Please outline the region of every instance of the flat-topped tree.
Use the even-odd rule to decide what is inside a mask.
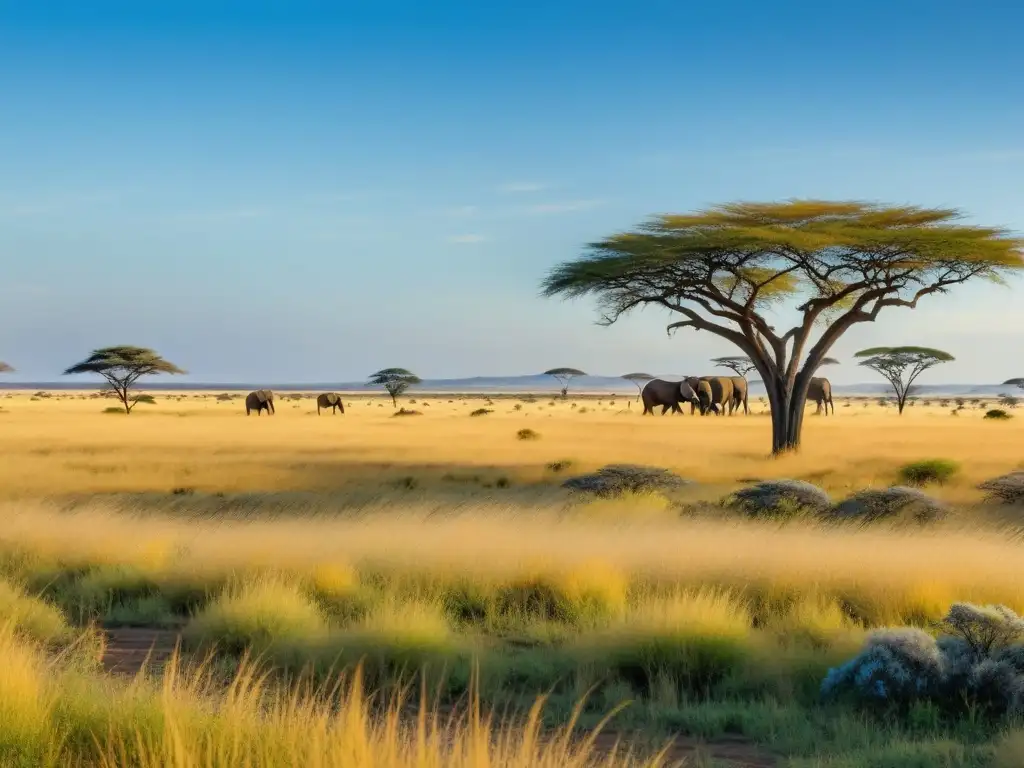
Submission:
[[[392,398],[393,406],[397,408],[397,397],[403,393],[412,385],[421,383],[421,379],[406,369],[402,368],[385,368],[371,375],[368,384],[376,386],[382,386]]]
[[[709,332],[732,343],[753,362],[766,387],[772,410],[772,452],[777,454],[798,448],[809,382],[834,344],[854,324],[875,321],[884,308],[915,308],[922,298],[972,280],[996,280],[1024,266],[1023,243],[1002,229],[959,224],[957,211],[849,202],[797,200],[778,203],[729,203],[687,215],[659,215],[631,232],[613,235],[591,245],[583,256],[556,266],[543,282],[543,294],[572,298],[593,295],[599,299],[603,324],[611,324],[635,308],[651,305],[664,308],[680,318],[666,330],[685,328]],[[797,322],[787,330],[777,330],[770,318],[775,308],[797,313]]]
[[[0,360],[0,373],[6,373],[13,372],[14,368],[8,364]]]
[[[914,389],[912,384],[920,374],[936,365],[954,360],[953,356],[941,350],[910,346],[902,347],[875,347],[856,352],[854,357],[863,358],[859,364],[880,373],[892,386],[897,399],[898,413],[902,414],[907,399]]]
[[[122,403],[127,414],[131,413],[133,407],[139,402],[151,402],[146,395],[134,395],[131,390],[139,378],[143,376],[163,373],[172,374],[182,374],[187,373],[152,350],[131,346],[117,346],[94,350],[89,357],[65,370],[64,375],[87,373],[96,373],[106,379],[110,389]]]
[[[725,356],[727,357],[714,358],[710,360],[718,367],[725,367],[731,369],[738,377],[746,378],[747,373],[756,369],[756,365],[747,356]],[[838,364],[839,361],[830,357],[825,357],[818,365]]]
[[[587,375],[583,371],[572,368],[565,367],[561,368],[555,368],[545,371],[543,375],[549,375],[555,378],[559,382],[561,395],[564,399],[567,396],[568,388],[571,381],[574,377]]]
[[[1024,377],[1019,378],[1013,378],[1003,382],[1003,386],[1016,386],[1021,389],[1024,389]]]
[[[747,373],[757,368],[748,356],[728,356],[711,359],[711,361],[717,367],[724,367],[733,371],[737,376],[746,378]]]
[[[631,381],[637,386],[638,390],[637,401],[639,401],[645,383],[655,378],[653,375],[640,372],[624,374],[621,378]]]

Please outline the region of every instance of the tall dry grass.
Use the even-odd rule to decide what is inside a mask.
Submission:
[[[425,686],[416,702],[407,689],[385,700],[367,693],[359,667],[326,686],[313,686],[307,681],[286,687],[273,687],[256,664],[244,661],[226,688],[203,665],[185,670],[173,657],[160,684],[141,678],[125,683],[104,680],[97,674],[47,657],[42,647],[17,635],[8,623],[0,631],[0,765],[184,767],[228,768],[265,766],[378,767],[526,768],[530,766],[663,766],[663,753],[641,760],[622,749],[596,752],[592,739],[574,737],[570,726],[553,732],[541,730],[542,698],[523,716],[499,719],[483,710],[479,698],[472,694],[465,706],[446,714],[433,707]]]
[[[497,507],[468,509],[453,517],[438,517],[433,508],[349,519],[328,518],[228,521],[138,517],[106,510],[102,504],[64,513],[45,502],[0,502],[0,543],[10,567],[41,582],[61,569],[101,566],[106,568],[88,577],[102,583],[105,573],[122,580],[115,569],[129,567],[133,578],[151,580],[180,589],[219,585],[234,574],[269,571],[292,574],[312,582],[330,566],[342,573],[340,590],[355,589],[346,579],[381,578],[395,589],[430,591],[432,585],[472,582],[484,590],[543,573],[558,590],[590,595],[614,612],[621,609],[624,592],[640,584],[646,588],[715,586],[789,601],[793,596],[825,594],[836,597],[874,624],[941,614],[953,600],[999,602],[1024,612],[1023,551],[1018,541],[999,531],[956,527],[911,530],[824,528],[798,524],[782,526],[738,520],[667,520],[619,523],[560,517],[550,510],[534,510],[532,514]]]

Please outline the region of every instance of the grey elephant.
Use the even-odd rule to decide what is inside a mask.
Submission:
[[[744,415],[749,415],[748,400],[748,382],[744,377],[736,376],[734,377],[729,377],[733,383],[734,388],[732,408],[730,410],[730,414],[733,409],[738,410],[742,404]]]
[[[662,416],[670,409],[675,413],[682,413],[679,403],[686,402],[695,403],[698,398],[697,394],[686,381],[674,382],[658,379],[651,379],[644,387],[641,393],[641,398],[644,405],[643,416],[649,413],[653,414],[653,407],[662,406]]]
[[[246,397],[245,402],[247,417],[253,409],[260,415],[264,409],[268,411],[268,415],[274,415],[275,411],[273,401],[273,391],[265,389],[260,389],[249,393]]]
[[[822,412],[822,406],[825,405],[824,412],[827,416],[830,405],[834,416],[834,404],[832,398],[832,391],[830,382],[827,378],[819,377],[812,377],[809,383],[807,399],[816,402],[817,405],[816,414],[820,415]]]
[[[332,414],[336,413],[338,408],[343,415],[345,412],[344,405],[341,396],[337,393],[322,393],[317,396],[317,412],[320,416],[321,409],[332,408]]]

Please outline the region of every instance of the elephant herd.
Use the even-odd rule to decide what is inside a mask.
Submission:
[[[643,415],[652,414],[655,407],[662,406],[662,416],[671,409],[674,413],[682,413],[681,403],[689,403],[691,415],[699,408],[701,415],[706,415],[710,411],[718,415],[730,415],[742,408],[745,415],[749,414],[748,399],[748,383],[744,377],[705,376],[701,377],[686,377],[681,381],[675,382],[652,378],[642,389],[641,398],[644,406]],[[830,381],[825,378],[811,378],[807,399],[817,403],[817,413],[821,413],[823,404],[827,415],[830,405],[834,414]],[[246,416],[254,411],[260,416],[265,409],[270,416],[275,414],[273,391],[266,389],[251,391],[245,398]],[[317,397],[317,415],[329,408],[333,414],[338,412],[345,413],[343,401],[339,393],[320,393]]]
[[[749,413],[748,400],[748,383],[744,377],[705,376],[701,377],[686,377],[681,381],[675,382],[658,379],[651,380],[642,388],[641,397],[644,407],[643,414],[653,414],[654,407],[661,406],[663,415],[671,409],[675,413],[683,413],[679,404],[689,402],[691,415],[698,409],[703,416],[711,411],[718,415],[731,415],[742,407],[745,415]],[[830,405],[834,414],[830,381],[824,378],[811,378],[807,399],[817,403],[817,413],[821,414],[823,405],[827,415]]]
[[[268,415],[275,415],[273,391],[265,389],[260,389],[249,393],[246,397],[245,404],[247,417],[254,409],[257,415],[261,415],[263,410],[267,411]],[[345,411],[341,396],[337,393],[322,393],[317,396],[317,412],[319,416],[321,411],[330,408],[333,415],[339,410],[343,415]]]

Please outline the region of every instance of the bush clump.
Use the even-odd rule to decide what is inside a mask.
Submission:
[[[483,416],[492,413],[493,411],[492,409],[484,408],[480,408],[473,411],[469,414],[472,417]]]
[[[522,440],[536,440],[540,438],[540,434],[529,428],[525,428],[517,431],[517,439]]]
[[[870,489],[856,493],[833,507],[829,514],[839,519],[854,519],[866,522],[871,522],[882,519],[889,519],[899,516],[919,522],[931,522],[945,516],[948,512],[948,506],[942,502],[929,496],[917,489],[900,486],[893,486],[886,489]]]
[[[944,484],[959,472],[960,468],[958,463],[950,460],[942,459],[928,459],[905,464],[899,471],[899,479],[908,485],[921,486],[930,483]]]
[[[947,713],[959,714],[969,710],[995,717],[1024,715],[1024,646],[1019,644],[1024,635],[1024,621],[1006,606],[979,606],[968,603],[955,603],[937,627],[943,635],[937,639],[917,628],[904,628],[878,631],[872,634],[860,654],[842,666],[830,669],[820,688],[824,698],[846,698],[864,706],[896,710],[905,714],[916,704],[930,704]]]
[[[614,496],[629,492],[634,493],[647,493],[677,490],[691,483],[666,469],[642,465],[621,464],[605,466],[593,473],[570,478],[563,483],[562,487],[575,491],[592,493],[599,496]]]
[[[400,416],[411,416],[422,415],[421,411],[409,409],[402,407],[392,415],[397,417]]]
[[[1009,420],[1013,416],[1002,409],[991,409],[986,412],[983,418],[993,420]]]
[[[805,481],[788,479],[779,479],[763,481],[738,491],[725,499],[724,505],[738,509],[751,516],[791,515],[806,510],[813,512],[823,512],[830,507],[831,501],[827,493],[819,487]]]
[[[1024,501],[1024,470],[1019,470],[984,482],[978,485],[978,489],[985,491],[990,499],[996,499],[1004,503],[1010,504]]]

